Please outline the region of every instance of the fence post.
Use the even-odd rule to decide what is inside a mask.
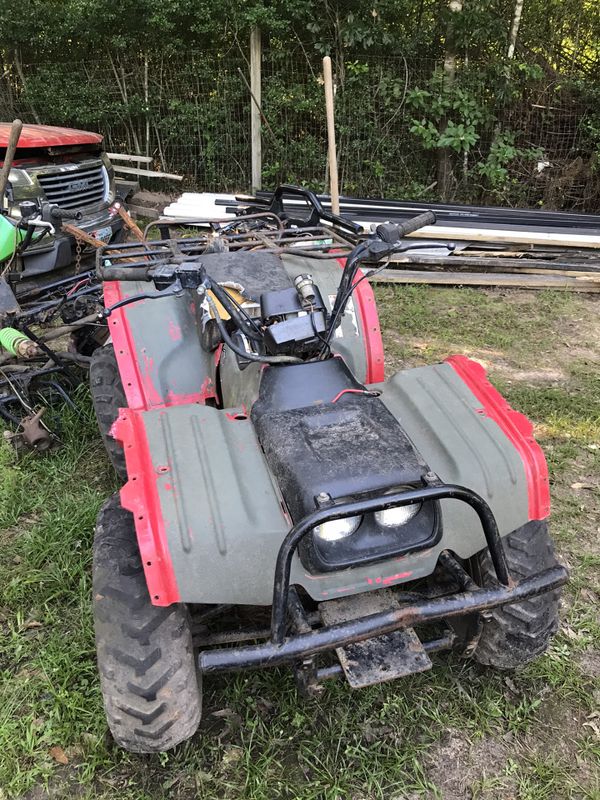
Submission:
[[[331,198],[331,209],[335,215],[340,213],[340,194],[337,170],[337,155],[335,145],[335,123],[334,108],[333,85],[333,76],[331,70],[331,59],[328,55],[323,60],[323,82],[325,86],[325,112],[327,119],[327,162],[329,165],[329,191]]]
[[[261,31],[257,26],[251,30],[250,41],[250,64],[251,112],[251,174],[252,192],[254,193],[262,188],[262,152],[261,129],[261,59],[262,55],[261,40]]]
[[[325,94],[326,110],[326,117],[328,141],[328,160],[330,184],[331,209],[333,213],[339,215],[340,211],[339,202],[339,189],[335,133],[334,110],[334,94],[331,59],[328,55],[323,58],[323,73]]]

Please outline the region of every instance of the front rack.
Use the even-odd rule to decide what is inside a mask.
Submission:
[[[511,578],[496,520],[488,504],[475,492],[462,486],[432,482],[433,484],[417,489],[336,504],[313,512],[290,529],[279,550],[275,568],[272,611],[269,640],[260,644],[199,652],[198,663],[201,672],[231,671],[293,663],[322,652],[424,623],[438,622],[457,617],[476,614],[556,589],[568,581],[568,570],[558,565],[515,583]],[[344,517],[369,513],[392,507],[443,499],[458,500],[471,506],[478,515],[498,582],[497,586],[486,588],[478,587],[456,558],[448,551],[442,551],[439,564],[458,584],[462,592],[415,601],[400,607],[317,629],[300,625],[300,632],[286,638],[288,615],[293,619],[299,616],[297,592],[290,585],[292,559],[302,539],[317,525]],[[451,648],[455,638],[447,635],[425,647],[430,651]]]

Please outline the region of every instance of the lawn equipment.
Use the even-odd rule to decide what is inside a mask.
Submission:
[[[92,351],[106,339],[106,325],[97,316],[102,307],[101,288],[95,274],[93,256],[97,243],[122,240],[123,226],[121,203],[117,202],[113,169],[101,147],[102,137],[92,133],[44,126],[24,125],[18,119],[10,126],[0,123],[0,257],[0,417],[6,426],[5,434],[16,446],[29,446],[39,451],[47,449],[58,440],[45,412],[55,399],[72,405],[71,392],[82,381]]]
[[[102,281],[111,343],[92,354],[91,387],[100,430],[123,486],[99,512],[94,546],[93,601],[100,678],[109,727],[118,744],[134,752],[164,751],[193,735],[201,717],[201,678],[216,672],[290,665],[303,692],[317,695],[327,679],[342,675],[354,689],[430,669],[432,653],[450,649],[502,670],[519,667],[544,652],[558,624],[559,589],[568,573],[556,560],[548,532],[549,486],[545,460],[525,417],[513,410],[488,381],[480,364],[458,355],[441,364],[400,371],[385,381],[382,343],[373,293],[367,279],[392,254],[421,246],[403,237],[436,219],[430,211],[400,225],[381,224],[362,241],[355,226],[324,211],[312,192],[281,186],[268,210],[177,232],[177,222],[158,223],[161,238],[98,251],[97,272]],[[303,198],[311,213],[293,219],[281,211],[282,199],[291,195]]]
[[[80,383],[91,354],[107,338],[106,325],[97,317],[102,307],[101,287],[90,263],[78,270],[79,265],[71,265],[57,274],[37,273],[35,269],[18,269],[31,246],[39,248],[41,240],[61,226],[64,220],[81,218],[80,212],[61,208],[55,204],[24,201],[21,205],[21,218],[16,222],[0,214],[0,417],[7,426],[5,434],[15,445],[31,447],[39,451],[47,450],[58,439],[42,416],[54,400],[74,406],[70,393]]]

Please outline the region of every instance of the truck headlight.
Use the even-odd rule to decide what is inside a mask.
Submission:
[[[10,183],[14,186],[29,186],[33,184],[33,182],[29,174],[23,169],[16,168],[12,168],[9,172],[9,179]]]
[[[18,200],[24,199],[22,190],[31,186],[33,182],[30,176],[24,169],[16,168],[10,168],[6,194],[0,202],[0,207],[8,208],[10,216],[14,219],[20,219],[20,213],[18,207]]]
[[[355,532],[358,528],[362,520],[362,516],[352,516],[326,522],[314,528],[313,534],[323,541],[331,542],[346,538]]]
[[[376,512],[374,515],[378,524],[386,528],[399,527],[404,525],[416,516],[421,507],[421,503],[414,503],[409,505],[393,507]]]

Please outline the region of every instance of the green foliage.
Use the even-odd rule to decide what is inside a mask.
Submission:
[[[481,92],[477,93],[467,85],[463,86],[448,82],[441,71],[437,71],[424,87],[412,89],[407,95],[407,103],[409,107],[422,113],[420,118],[413,118],[410,131],[424,143],[425,149],[450,148],[457,153],[468,153],[480,139],[480,127],[489,121],[490,113],[486,105],[481,102]]]
[[[253,25],[261,28],[264,50],[263,110],[270,125],[263,127],[263,175],[266,187],[285,180],[324,189],[326,148],[320,56],[332,54],[336,84],[336,119],[342,190],[347,194],[429,197],[442,159],[448,164],[454,198],[474,202],[491,196],[509,203],[543,204],[549,173],[537,176],[532,161],[538,157],[560,167],[579,157],[595,171],[594,155],[600,147],[600,92],[596,81],[600,20],[591,3],[526,0],[515,59],[507,62],[505,49],[515,4],[497,0],[463,2],[461,11],[451,11],[449,0],[374,0],[370,3],[317,0],[125,0],[32,0],[18,9],[0,3],[0,106],[3,116],[103,131],[111,149],[153,155],[156,169],[183,174],[189,188],[247,191],[250,171],[250,96],[237,68],[248,75],[248,36]],[[585,207],[595,211],[596,189],[585,189]],[[453,65],[447,74],[441,66],[448,55]]]
[[[515,145],[515,133],[510,131],[502,131],[497,133],[491,144],[486,158],[477,163],[475,170],[478,174],[485,177],[493,191],[498,192],[506,190],[510,175],[509,170],[510,165],[519,157],[528,161],[535,161],[541,159],[544,152],[539,148],[532,147],[528,148],[521,148]]]

